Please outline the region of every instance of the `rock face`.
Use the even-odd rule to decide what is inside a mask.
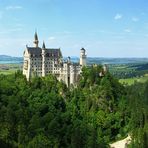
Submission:
[[[111,148],[127,148],[127,145],[130,144],[131,140],[131,137],[129,135],[128,137],[124,139],[111,144],[110,145]]]

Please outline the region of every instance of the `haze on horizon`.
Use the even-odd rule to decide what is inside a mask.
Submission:
[[[20,0],[10,0],[4,1],[0,0],[0,54],[6,55],[17,56],[22,56],[26,45],[33,46],[33,42],[35,30],[37,30],[38,36],[40,41],[39,45],[42,46],[43,39],[45,41],[46,47],[51,47],[55,48],[60,47],[64,56],[79,56],[79,51],[82,46],[87,50],[87,55],[90,57],[148,57],[148,0]]]

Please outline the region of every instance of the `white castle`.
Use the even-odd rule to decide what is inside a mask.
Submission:
[[[72,84],[74,84],[74,85],[78,82],[82,67],[85,66],[86,66],[86,53],[84,48],[83,47],[80,51],[80,62],[78,63],[72,63],[69,56],[65,62],[63,59],[63,57],[60,48],[59,49],[47,48],[46,49],[44,41],[41,49],[38,45],[39,43],[38,37],[36,32],[34,38],[34,39],[34,47],[30,47],[26,46],[26,48],[24,52],[24,58],[23,73],[26,77],[28,81],[29,81],[31,77],[38,76],[43,77],[49,74],[53,74],[56,76],[59,81],[61,81],[65,82],[66,85],[69,86]]]

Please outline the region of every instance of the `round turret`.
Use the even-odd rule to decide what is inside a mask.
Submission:
[[[86,66],[86,50],[83,48],[81,48],[80,53],[80,65],[82,66]]]
[[[35,32],[34,39],[34,43],[35,47],[38,47],[38,43],[39,44],[37,32]]]

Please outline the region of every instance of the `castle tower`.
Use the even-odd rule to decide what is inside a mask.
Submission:
[[[70,67],[70,84],[74,84],[75,82],[75,68],[73,64],[71,64]]]
[[[39,44],[37,32],[35,32],[34,39],[34,43],[35,47],[38,47],[38,43]]]
[[[46,50],[45,43],[43,41],[42,50],[42,76],[44,77],[46,74]]]
[[[107,73],[108,69],[107,65],[105,63],[103,66],[103,72],[106,73]]]
[[[82,66],[86,66],[86,52],[84,48],[83,47],[80,51],[80,65]]]

